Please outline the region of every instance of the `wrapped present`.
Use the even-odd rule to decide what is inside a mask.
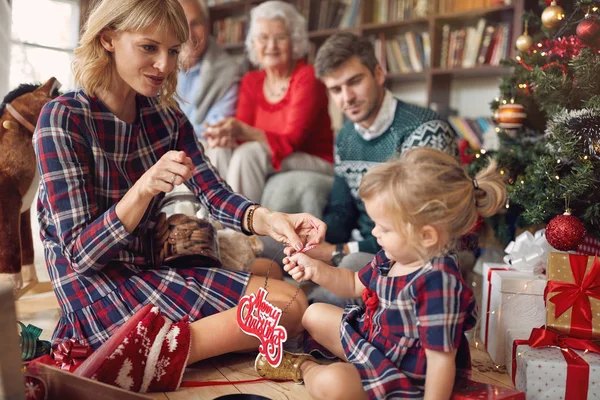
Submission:
[[[518,328],[531,330],[544,324],[546,317],[543,294],[546,280],[544,275],[535,275],[530,271],[516,271],[508,270],[506,265],[498,264],[484,264],[485,281],[483,287],[482,309],[480,319],[481,328],[480,336],[492,360],[497,364],[504,364],[505,334],[508,329]]]
[[[547,309],[546,326],[551,329],[570,336],[586,339],[600,339],[600,260],[595,256],[552,252],[549,257],[548,270],[548,284],[544,293]]]
[[[466,400],[471,399],[494,400],[525,400],[525,393],[511,389],[499,387],[471,380],[461,380],[456,384],[451,397],[451,400]]]
[[[528,231],[523,232],[513,241],[511,241],[505,249],[504,263],[508,265],[512,270],[525,271],[531,271],[535,273],[540,273],[545,270],[549,253],[553,250],[552,246],[548,243],[545,237],[545,230],[537,230],[534,234]]]
[[[600,241],[594,237],[587,235],[582,242],[577,249],[577,253],[582,254],[593,256],[600,254]]]
[[[600,346],[590,340],[565,337],[544,328],[534,328],[528,336],[523,330],[510,330],[507,334],[507,356],[511,361],[508,369],[517,389],[525,392],[528,400],[562,399],[567,400],[583,400],[600,399]]]

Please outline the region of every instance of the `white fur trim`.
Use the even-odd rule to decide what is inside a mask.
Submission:
[[[184,361],[184,366],[187,366],[188,364],[189,357],[191,353],[191,334],[190,337],[190,341],[189,339],[187,354]],[[177,390],[180,386],[186,369],[185,367],[181,369],[180,377],[179,377],[177,385]]]
[[[146,362],[142,383],[140,389],[140,393],[146,393],[155,373],[163,342],[173,322],[169,319],[163,316],[162,317],[166,323],[164,325],[157,334],[151,347]]]
[[[178,343],[177,337],[180,333],[180,329],[177,325],[167,334],[166,338],[168,346],[168,349],[170,353],[174,352],[177,349]]]

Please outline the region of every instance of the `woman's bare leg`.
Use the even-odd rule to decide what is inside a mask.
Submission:
[[[235,308],[203,318],[190,324],[191,334],[191,349],[188,364],[226,353],[256,349],[260,343],[257,339],[242,332],[237,323],[237,306]],[[301,320],[302,316],[308,305],[305,295],[301,290],[297,292],[297,287],[282,281],[274,280],[269,280],[267,289],[269,293],[267,299],[272,304],[285,311],[280,322],[286,329],[290,338],[299,334],[302,330]],[[245,294],[256,293],[260,287],[264,287],[264,278],[251,276]]]
[[[281,267],[278,263],[266,258],[257,258],[253,264],[251,271],[253,275],[263,276],[264,278],[268,273],[269,279],[283,280],[283,271]]]
[[[341,342],[340,333],[340,328],[344,309],[333,305],[322,303],[315,303],[308,307],[302,319],[302,324],[304,327],[317,342],[326,348],[339,358],[346,361],[345,353]]]

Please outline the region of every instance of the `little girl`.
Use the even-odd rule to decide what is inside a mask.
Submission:
[[[367,173],[362,181],[359,192],[369,215],[375,223],[373,234],[382,248],[371,263],[358,272],[335,268],[299,252],[286,258],[284,268],[298,282],[311,280],[342,297],[352,298],[362,296],[365,306],[347,306],[346,310],[327,304],[312,304],[304,314],[303,325],[315,340],[347,363],[320,365],[309,355],[287,354],[279,370],[271,368],[260,355],[256,362],[257,371],[263,376],[282,378],[282,368],[290,371],[286,377],[304,381],[309,392],[315,399],[395,399],[420,398],[441,400],[450,398],[456,379],[469,376],[470,356],[465,332],[473,327],[476,321],[475,295],[462,279],[455,257],[448,252],[453,241],[469,231],[479,215],[485,217],[494,215],[506,200],[506,188],[494,162],[471,179],[455,159],[440,151],[428,148],[417,148],[404,153],[399,160],[380,165]]]

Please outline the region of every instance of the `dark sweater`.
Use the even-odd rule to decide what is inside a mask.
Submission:
[[[456,145],[456,136],[446,122],[440,120],[438,115],[430,109],[398,101],[392,124],[382,135],[369,141],[365,140],[354,128],[354,123],[350,121],[343,125],[337,136],[335,147],[335,178],[323,220],[328,226],[326,240],[331,243],[345,243],[351,241],[351,231],[356,228],[364,239],[359,242],[359,252],[375,253],[381,249],[371,233],[374,224],[366,212],[364,204],[358,196],[358,190],[362,178],[370,168],[386,161],[412,147],[426,146],[442,150],[452,154],[457,154]]]

